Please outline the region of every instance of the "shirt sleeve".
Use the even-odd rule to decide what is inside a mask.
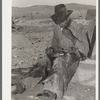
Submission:
[[[80,52],[86,56],[87,56],[89,50],[89,46],[86,34],[87,32],[85,28],[83,27],[78,28],[81,30],[76,30],[80,33],[78,33],[79,35],[76,42],[75,46],[79,49]]]

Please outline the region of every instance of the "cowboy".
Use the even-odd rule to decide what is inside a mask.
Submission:
[[[41,65],[39,62],[43,62],[42,63],[42,66],[44,63],[44,65],[46,64],[49,65],[48,69],[49,71],[50,69],[49,70],[51,64],[52,68],[55,73],[53,74],[44,81],[44,89],[43,93],[38,94],[37,96],[39,99],[40,100],[46,100],[46,98],[50,98],[47,100],[62,100],[64,93],[67,91],[68,85],[75,73],[80,61],[84,60],[88,57],[87,56],[89,49],[86,33],[86,30],[82,24],[78,24],[69,17],[73,11],[69,10],[67,10],[64,4],[60,4],[55,6],[55,15],[54,13],[51,17],[52,19],[55,23],[54,27],[54,31],[53,38],[51,43],[51,47],[46,49],[47,59],[49,58],[45,64],[44,61],[42,58],[38,63]]]
[[[67,10],[64,4],[60,4],[55,6],[55,15],[54,13],[51,17],[55,24],[54,25],[54,31],[53,38],[51,43],[51,47],[50,47],[45,50],[46,56],[38,58],[36,66],[40,66],[41,68],[45,68],[46,72],[44,75],[45,76],[47,76],[45,80],[43,81],[44,85],[43,92],[38,94],[36,97],[36,100],[62,100],[63,97],[65,92],[67,91],[68,85],[74,75],[76,71],[80,61],[84,60],[88,57],[87,56],[89,49],[86,33],[86,31],[83,25],[82,24],[78,24],[75,22],[69,17],[73,11],[69,10]]]

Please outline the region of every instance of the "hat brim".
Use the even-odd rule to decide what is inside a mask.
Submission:
[[[72,10],[68,10],[66,14],[67,15],[58,16],[57,14],[53,14],[51,17],[53,21],[57,24],[59,24],[66,20],[72,13],[73,11]]]

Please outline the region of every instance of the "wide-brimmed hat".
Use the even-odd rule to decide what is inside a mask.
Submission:
[[[71,10],[67,10],[64,4],[58,4],[60,5],[56,5],[55,8],[55,15],[54,13],[51,17],[53,21],[57,24],[59,24],[66,20],[73,11]]]

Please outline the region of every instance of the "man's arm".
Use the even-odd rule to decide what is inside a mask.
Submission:
[[[89,51],[89,45],[86,34],[87,32],[84,26],[84,25],[76,23],[78,22],[73,21],[72,22],[69,28],[74,36],[77,38],[72,40],[75,40],[74,44],[75,48],[77,48],[80,54],[86,57],[87,57],[87,55]]]
[[[79,49],[79,52],[85,56],[87,56],[89,49],[89,45],[87,39],[86,33],[86,29],[84,28],[85,27],[80,24],[78,30],[77,31],[78,33],[79,31],[77,40],[75,46],[75,47]]]

